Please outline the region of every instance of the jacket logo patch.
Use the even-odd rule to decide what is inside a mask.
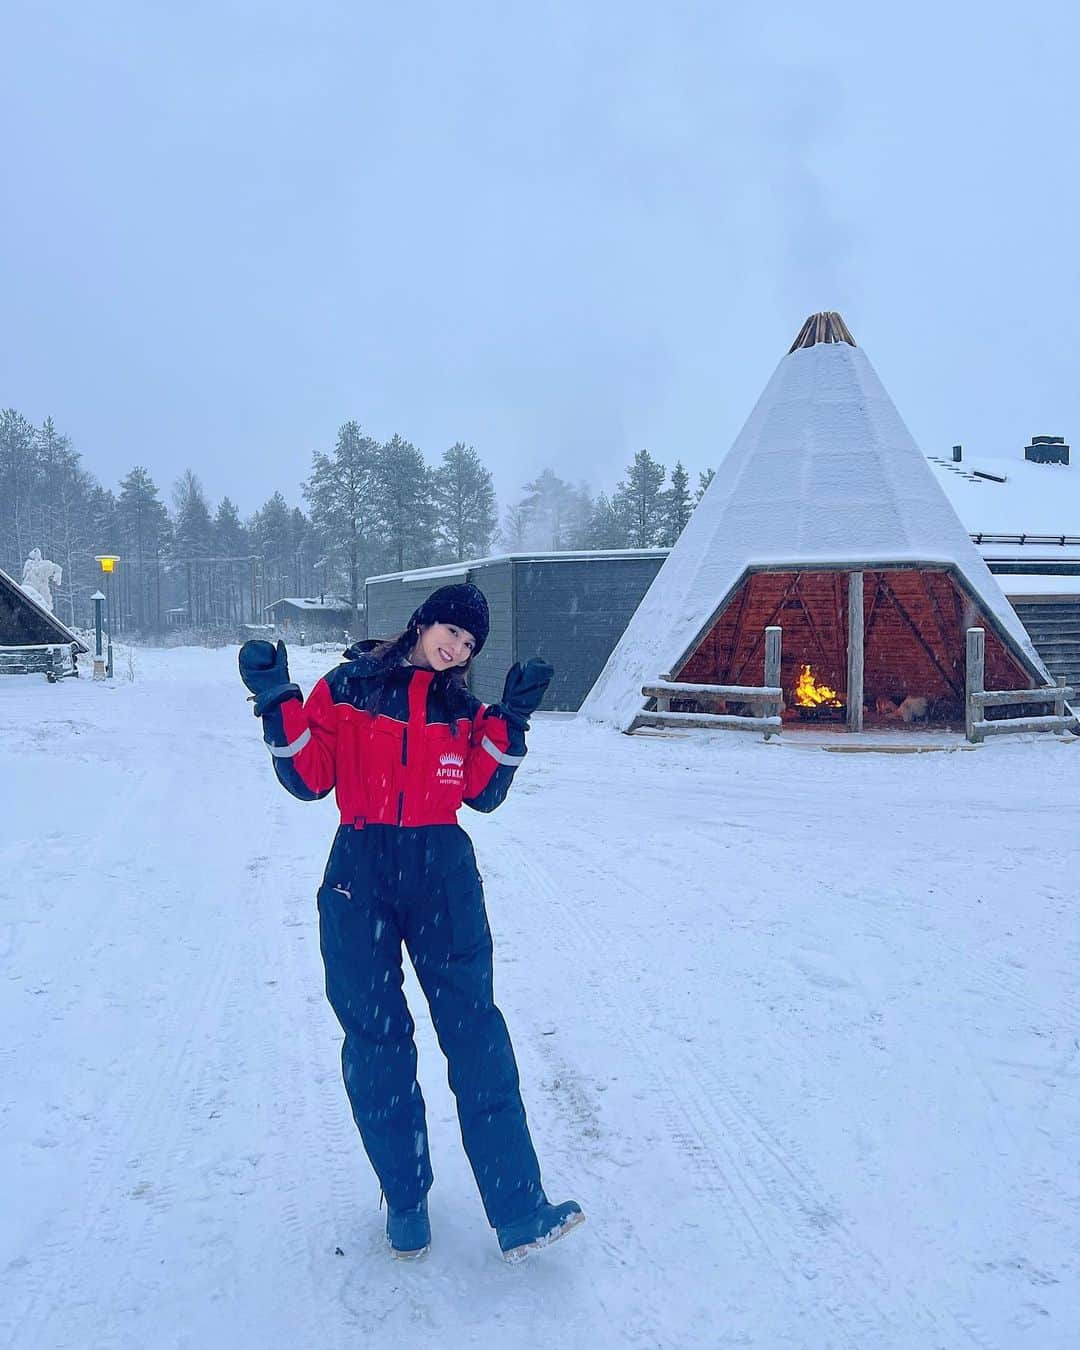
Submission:
[[[439,758],[439,767],[437,773],[438,780],[442,782],[461,782],[464,778],[464,756],[453,752],[443,752]]]

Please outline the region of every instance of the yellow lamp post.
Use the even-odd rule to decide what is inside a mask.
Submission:
[[[111,618],[112,614],[112,575],[120,558],[115,555],[101,555],[94,558],[99,564],[106,580],[107,658],[107,677],[112,680],[114,672]]]

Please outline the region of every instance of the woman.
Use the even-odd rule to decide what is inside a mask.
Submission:
[[[313,801],[335,788],[341,819],[318,896],[327,996],[345,1032],[342,1056],[345,1085],[357,1126],[387,1201],[387,1240],[395,1257],[421,1257],[431,1245],[426,1196],[432,1182],[423,1098],[416,1078],[415,1028],[404,998],[401,947],[405,944],[427,999],[457,1103],[462,1138],[488,1217],[507,1260],[516,1260],[562,1236],[585,1218],[575,1201],[552,1206],[546,1198],[521,1099],[517,1069],[505,1023],[493,1000],[491,939],[472,844],[455,819],[461,803],[488,813],[501,803],[526,752],[524,732],[550,681],[552,668],[538,658],[510,669],[500,704],[485,708],[466,688],[464,674],[488,637],[489,617],[485,596],[473,585],[449,585],[434,592],[413,615],[404,634],[387,644],[362,643],[349,649],[346,661],[318,682],[306,702],[289,678],[284,643],[248,642],[240,650],[240,674],[252,694],[279,781],[296,797]]]

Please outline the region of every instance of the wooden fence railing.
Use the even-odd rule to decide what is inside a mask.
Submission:
[[[782,629],[776,626],[765,629],[764,685],[760,686],[718,685],[682,683],[665,678],[642,686],[642,695],[656,700],[656,710],[639,713],[630,728],[630,732],[643,728],[690,728],[744,730],[763,734],[766,741],[783,730],[780,712],[783,696],[780,681]],[[760,714],[751,716],[729,713],[671,711],[671,702],[676,699],[691,700],[707,705],[718,701],[743,703],[762,710]]]
[[[969,628],[966,635],[966,678],[965,727],[967,739],[973,743],[980,743],[989,735],[1026,732],[1076,730],[1078,721],[1067,705],[1067,701],[1076,697],[1076,690],[1065,684],[1062,676],[1056,685],[1030,689],[988,691],[984,688],[985,676],[985,629]],[[985,708],[1038,703],[1054,703],[1053,715],[1029,717],[1006,717],[989,720],[984,716]]]

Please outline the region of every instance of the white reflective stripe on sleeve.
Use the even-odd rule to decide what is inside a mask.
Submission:
[[[311,738],[311,729],[305,729],[301,735],[292,743],[283,747],[276,746],[266,743],[268,749],[272,756],[282,758],[295,756],[307,745]]]
[[[512,756],[500,751],[488,737],[484,737],[480,746],[499,763],[504,765],[517,766],[524,762],[524,756]]]

